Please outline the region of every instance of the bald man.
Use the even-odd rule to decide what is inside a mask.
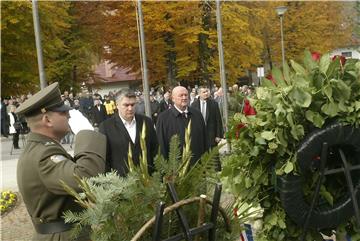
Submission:
[[[172,92],[172,96],[173,106],[160,114],[157,121],[156,130],[161,153],[167,159],[169,155],[170,140],[173,135],[178,134],[181,148],[184,146],[185,130],[190,120],[191,120],[191,145],[192,157],[190,163],[191,167],[198,161],[202,154],[208,150],[208,144],[206,134],[205,122],[201,114],[198,110],[188,106],[189,104],[189,98],[187,88],[180,86],[176,86]]]

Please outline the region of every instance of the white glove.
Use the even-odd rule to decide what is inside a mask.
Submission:
[[[93,126],[91,124],[87,118],[79,111],[75,109],[73,109],[69,111],[70,117],[69,121],[69,125],[71,129],[75,135],[80,131],[83,130],[94,130]]]

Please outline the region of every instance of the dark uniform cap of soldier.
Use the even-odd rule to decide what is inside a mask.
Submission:
[[[38,92],[23,103],[17,108],[15,113],[19,115],[27,116],[31,116],[42,113],[46,113],[47,111],[58,112],[64,112],[73,109],[69,106],[65,105],[61,98],[61,93],[59,87],[58,82],[56,82],[43,89]]]

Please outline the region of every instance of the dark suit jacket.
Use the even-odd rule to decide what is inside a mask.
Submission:
[[[207,99],[206,117],[205,120],[206,127],[207,133],[209,139],[208,140],[211,147],[213,147],[217,145],[215,141],[215,137],[218,137],[223,138],[224,133],[223,129],[222,120],[218,104],[214,100],[210,99]],[[197,99],[192,103],[191,107],[195,108],[201,111],[200,106],[200,101],[201,100]]]
[[[107,139],[107,148],[106,171],[110,171],[112,169],[117,170],[119,175],[124,176],[128,173],[128,153],[129,143],[131,144],[133,160],[135,165],[139,165],[140,161],[141,148],[140,145],[140,137],[142,129],[143,124],[145,121],[146,129],[146,138],[145,138],[147,149],[147,157],[150,173],[153,169],[153,159],[157,153],[158,149],[158,145],[154,125],[151,119],[145,116],[141,115],[135,114],[136,124],[136,136],[135,143],[133,143],[121,119],[117,113],[110,118],[106,120],[100,124],[99,131],[105,135]]]
[[[100,107],[100,111],[97,106],[93,106],[91,110],[91,116],[92,122],[94,126],[99,126],[106,118],[107,120],[107,115],[106,111],[105,106],[101,104]]]
[[[175,107],[171,107],[171,108],[163,112],[159,115],[156,127],[157,134],[161,152],[164,157],[168,159],[171,137],[178,133],[180,140],[181,153],[185,140],[185,129],[187,125],[186,120],[185,121],[181,114]],[[193,156],[191,160],[191,165],[195,164],[202,154],[208,150],[208,146],[207,141],[205,125],[203,118],[200,112],[194,108],[188,107],[188,117],[191,121],[191,149]]]
[[[160,113],[168,109],[172,106],[171,100],[169,99],[167,103],[164,99],[160,102],[159,107],[159,111]]]

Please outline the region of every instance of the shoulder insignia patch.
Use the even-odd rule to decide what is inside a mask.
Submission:
[[[55,162],[53,163],[58,163],[67,159],[65,156],[61,155],[54,155],[50,157],[51,161]]]
[[[56,144],[53,142],[48,142],[44,143],[45,146],[49,146],[54,145]]]

